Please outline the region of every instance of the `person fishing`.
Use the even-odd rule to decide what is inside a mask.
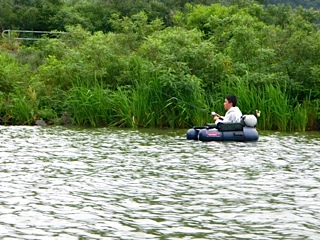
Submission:
[[[232,95],[228,95],[225,97],[224,106],[225,110],[227,110],[225,116],[220,116],[219,114],[212,112],[212,114],[210,114],[214,117],[215,123],[216,124],[218,124],[220,122],[227,123],[225,122],[234,123],[240,123],[241,121],[242,114],[241,110],[237,107],[237,103],[238,101],[236,96],[231,94]]]

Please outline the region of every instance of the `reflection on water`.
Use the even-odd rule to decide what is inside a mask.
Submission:
[[[261,132],[259,142],[243,143],[200,142],[185,140],[185,130],[178,131],[90,129],[51,127],[46,128],[13,126],[0,128],[1,139],[0,146],[0,239],[7,239],[320,239],[320,161],[320,133],[287,134],[274,132]]]

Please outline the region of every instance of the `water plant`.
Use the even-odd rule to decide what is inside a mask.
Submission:
[[[301,105],[297,98],[290,99],[284,88],[283,90],[279,84],[266,83],[258,85],[249,82],[247,76],[242,78],[235,77],[233,76],[221,84],[221,92],[226,95],[232,93],[236,95],[239,100],[238,104],[244,114],[251,113],[256,109],[261,111],[261,116],[258,121],[258,127],[261,129],[271,129],[283,131],[290,131],[294,130],[305,131],[308,121],[308,113],[311,109],[309,108],[310,100],[306,99]]]
[[[133,95],[133,100],[132,104],[134,116],[138,123],[143,126],[156,127],[161,127],[180,128],[189,127],[194,124],[203,124],[207,117],[208,108],[205,102],[204,92],[201,86],[201,80],[191,75],[180,73],[173,74],[170,70],[162,66],[149,66],[148,71],[145,71],[143,76],[137,81]]]
[[[7,110],[7,114],[9,114],[12,119],[12,124],[30,125],[34,123],[34,118],[37,112],[36,111],[35,104],[23,94],[22,93],[18,93],[16,94],[10,94],[11,103],[8,108]]]
[[[76,124],[83,125],[90,125],[94,127],[107,124],[110,122],[111,110],[110,102],[111,102],[109,91],[103,88],[103,85],[97,83],[92,87],[91,87],[80,82],[74,84],[70,90],[66,92],[66,103],[65,101],[66,110],[70,113],[74,120]]]

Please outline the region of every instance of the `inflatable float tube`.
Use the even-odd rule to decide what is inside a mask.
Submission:
[[[237,141],[241,142],[256,141],[258,140],[259,136],[255,126],[247,126],[243,120],[241,123],[223,123],[221,122],[217,124],[207,124],[204,126],[196,126],[188,130],[186,135],[188,140],[212,141]]]

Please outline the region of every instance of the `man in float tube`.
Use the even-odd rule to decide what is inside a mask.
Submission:
[[[212,114],[210,114],[214,117],[215,123],[215,124],[219,124],[217,123],[222,122],[227,123],[225,122],[232,123],[240,123],[241,121],[242,113],[240,109],[236,106],[238,101],[236,96],[234,95],[227,95],[224,102],[224,107],[227,111],[225,115],[226,116],[220,116],[219,114],[212,112]]]

